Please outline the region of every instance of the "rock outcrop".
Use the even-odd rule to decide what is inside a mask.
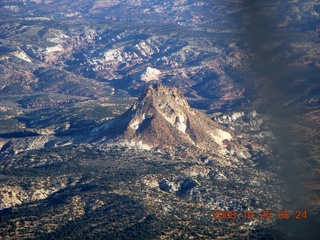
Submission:
[[[203,150],[216,151],[221,151],[226,148],[226,143],[232,140],[233,136],[232,130],[226,128],[213,121],[204,114],[191,108],[181,91],[176,88],[167,87],[161,84],[155,84],[147,87],[144,93],[125,113],[93,130],[91,134],[91,140],[97,141],[116,142],[122,142],[130,145],[134,145],[149,149],[162,149],[173,150],[181,148],[198,148]]]

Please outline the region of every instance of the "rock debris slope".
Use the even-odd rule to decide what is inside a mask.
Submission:
[[[147,87],[143,95],[123,114],[111,121],[105,123],[99,127],[94,129],[91,135],[92,139],[102,141],[113,142],[115,141],[138,146],[148,149],[164,149],[169,150],[181,148],[198,148],[204,150],[221,150],[226,149],[227,143],[233,139],[233,131],[224,127],[213,121],[204,114],[191,108],[181,91],[174,87],[168,87],[161,84],[154,84]]]

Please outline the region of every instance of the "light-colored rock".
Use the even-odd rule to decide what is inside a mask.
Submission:
[[[141,80],[145,82],[147,82],[155,80],[159,80],[159,77],[161,73],[161,71],[155,68],[149,67],[148,66],[146,70],[141,76]]]
[[[232,139],[232,135],[230,133],[220,129],[217,129],[216,133],[212,133],[212,131],[210,134],[215,141],[220,145],[222,145],[224,140],[230,140]]]
[[[185,133],[187,128],[186,122],[184,116],[182,115],[178,116],[176,116],[175,125],[181,132]]]
[[[231,115],[231,119],[234,121],[237,120],[237,119],[242,117],[243,115],[244,117],[244,112],[236,112]]]
[[[124,60],[122,56],[122,54],[121,50],[117,49],[113,50],[110,50],[104,53],[104,60],[107,62],[123,62]]]
[[[48,53],[57,52],[63,52],[64,50],[64,49],[60,44],[52,47],[47,47],[46,50],[47,55]]]
[[[13,53],[14,56],[27,62],[32,62],[31,60],[25,52],[21,50],[19,50]]]

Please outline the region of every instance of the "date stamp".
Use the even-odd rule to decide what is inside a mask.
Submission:
[[[212,219],[215,220],[231,220],[242,219],[253,220],[257,219],[262,220],[271,220],[275,219],[284,220],[292,219],[301,220],[307,219],[307,211],[305,210],[296,210],[295,212],[287,210],[279,210],[274,212],[270,210],[261,210],[258,212],[256,212],[252,210],[244,210],[240,212],[238,212],[234,210],[213,210]]]

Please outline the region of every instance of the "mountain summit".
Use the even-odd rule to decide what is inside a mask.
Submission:
[[[125,113],[93,130],[92,135],[93,139],[114,142],[120,142],[148,149],[160,149],[174,150],[180,148],[187,148],[194,147],[206,150],[226,149],[225,141],[233,138],[230,130],[214,122],[204,114],[196,110],[191,108],[186,99],[180,90],[174,87],[168,87],[161,84],[155,84],[148,86],[142,95]]]

